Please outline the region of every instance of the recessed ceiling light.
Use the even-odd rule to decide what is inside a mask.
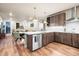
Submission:
[[[11,12],[10,11],[9,16],[13,16],[13,13]]]

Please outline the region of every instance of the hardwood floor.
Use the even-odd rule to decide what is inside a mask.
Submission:
[[[28,50],[29,49],[22,47],[24,46],[16,45],[14,42],[14,38],[11,36],[7,36],[9,37],[5,37],[7,38],[0,41],[0,56],[19,56],[17,55],[22,56],[79,56],[79,49],[72,47],[62,44],[53,42],[53,43],[48,44],[48,45],[41,48],[37,50],[32,52]]]
[[[12,56],[19,55],[17,51],[17,49],[15,45],[14,44],[14,40],[12,36],[7,36],[5,39],[1,40],[0,41],[0,54],[1,56],[5,56],[9,55],[7,56],[11,55]]]

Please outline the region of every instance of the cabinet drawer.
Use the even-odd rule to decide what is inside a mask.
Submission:
[[[74,47],[79,47],[78,36],[77,34],[72,34],[72,43]]]

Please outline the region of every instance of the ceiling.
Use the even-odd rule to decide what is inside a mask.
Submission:
[[[28,19],[30,18],[28,17],[33,17],[34,13],[34,9],[32,8],[36,7],[36,14],[35,12],[36,17],[40,18],[40,19],[51,14],[64,10],[75,6],[75,5],[79,5],[78,3],[0,3],[0,16],[3,16],[1,17],[6,18],[6,15],[8,17],[10,12],[12,12],[14,16],[18,19],[25,19],[23,18]],[[4,15],[5,15],[5,16],[4,17]]]

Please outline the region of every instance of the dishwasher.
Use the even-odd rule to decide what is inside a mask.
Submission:
[[[33,44],[32,49],[33,51],[41,47],[42,47],[42,34],[34,34],[33,37],[32,46]]]

